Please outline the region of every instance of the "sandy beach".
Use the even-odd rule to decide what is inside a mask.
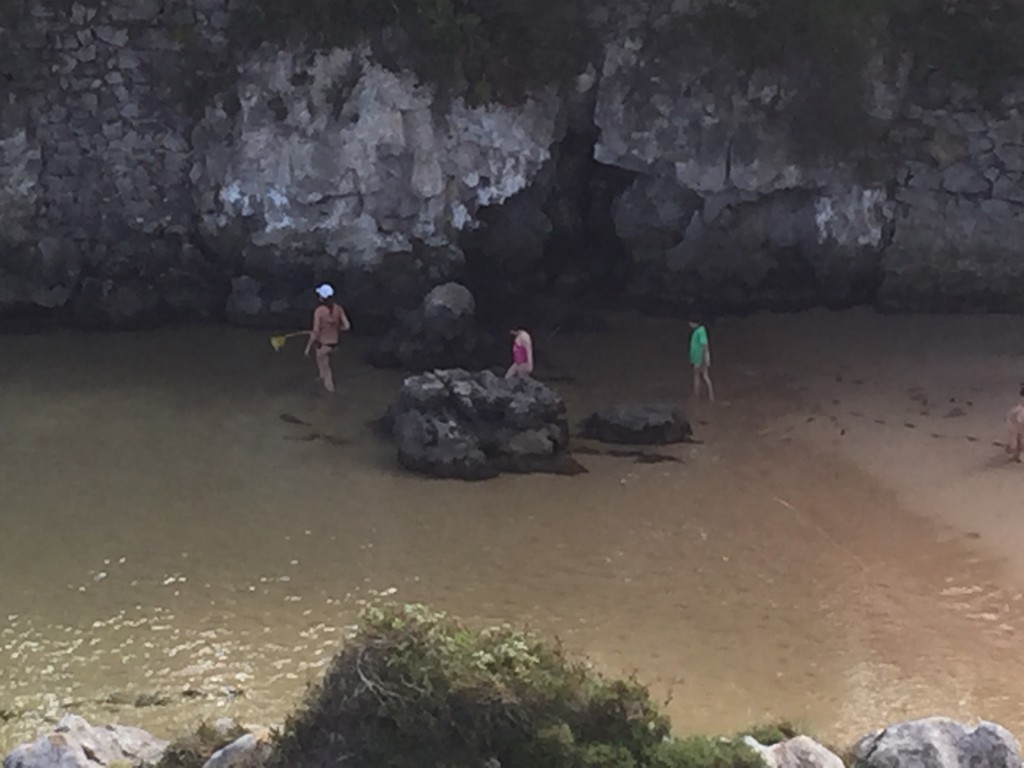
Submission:
[[[170,329],[143,334],[0,338],[6,366],[0,389],[0,473],[6,529],[1,545],[0,689],[13,716],[0,723],[0,747],[33,735],[63,708],[172,735],[202,718],[230,714],[250,723],[279,722],[316,677],[366,600],[378,591],[444,608],[478,625],[510,621],[559,638],[612,674],[636,673],[664,701],[678,732],[727,732],[770,718],[792,718],[837,743],[899,718],[938,713],[968,719],[982,716],[1024,730],[1017,638],[1024,631],[1023,470],[1002,454],[1003,418],[1024,375],[1024,333],[1015,317],[892,317],[856,310],[722,319],[710,326],[718,403],[689,404],[684,322],[612,315],[610,331],[589,335],[535,334],[539,377],[553,379],[576,421],[595,408],[626,401],[673,401],[689,409],[699,443],[660,449],[675,460],[647,465],[600,453],[579,455],[589,473],[577,477],[507,476],[479,484],[435,482],[398,471],[392,446],[373,437],[367,425],[393,398],[403,374],[372,369],[360,362],[369,340],[348,339],[338,358],[339,398],[321,397],[299,344],[274,354],[262,333],[219,327]],[[133,707],[139,693],[163,696],[160,706]]]
[[[847,460],[894,492],[901,506],[950,526],[978,541],[982,549],[1001,558],[1014,581],[1024,587],[1024,467],[1010,462],[1003,451],[1006,441],[1005,414],[1015,404],[1024,375],[1024,323],[1014,317],[881,316],[869,312],[812,313],[806,323],[795,317],[773,317],[771,324],[779,359],[792,366],[788,383],[800,406],[763,427],[765,436],[799,440]]]

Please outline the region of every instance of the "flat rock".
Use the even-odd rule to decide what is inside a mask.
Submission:
[[[603,442],[634,445],[657,445],[684,442],[693,436],[691,426],[680,410],[668,404],[623,404],[613,406],[590,415],[583,424],[583,436]]]
[[[167,743],[138,728],[123,726],[92,726],[83,718],[67,713],[50,733],[44,735],[34,742],[23,744],[13,750],[3,761],[3,768],[91,768],[119,764],[137,767],[158,762],[167,747]]]
[[[986,722],[970,727],[946,718],[935,717],[896,724],[866,736],[854,746],[853,753],[859,766],[865,768],[1021,768],[1020,745],[1011,733],[997,724]]]

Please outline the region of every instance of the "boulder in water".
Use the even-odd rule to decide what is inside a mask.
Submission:
[[[567,456],[568,430],[565,404],[555,391],[538,381],[527,378],[505,379],[489,371],[474,373],[459,369],[437,371],[407,378],[403,384],[398,401],[389,411],[391,434],[397,445],[399,463],[409,470],[437,477],[476,480],[491,478],[502,472],[553,472],[561,474],[583,471]]]
[[[83,718],[67,713],[51,732],[30,743],[23,744],[12,751],[3,761],[3,768],[94,768],[98,765],[126,764],[135,767],[157,763],[167,747],[167,743],[138,728],[119,726],[93,727]]]
[[[634,445],[658,445],[683,442],[692,437],[691,426],[681,411],[668,404],[626,404],[613,406],[595,413],[588,417],[583,424],[583,436],[603,442]]]
[[[488,362],[483,359],[490,350],[489,338],[477,327],[475,298],[468,288],[458,282],[450,282],[435,287],[428,292],[418,308],[402,316],[397,326],[390,331],[370,357],[371,363],[381,367],[395,367],[410,370],[424,370],[457,366],[479,367]]]
[[[972,729],[948,718],[935,717],[896,724],[864,737],[854,746],[853,753],[858,765],[864,768],[901,768],[908,765],[917,768],[971,768],[978,765],[987,768],[1021,768],[1020,746],[1015,737],[1005,729],[993,723],[982,722]]]

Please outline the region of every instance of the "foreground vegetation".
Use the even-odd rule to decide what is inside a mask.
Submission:
[[[358,631],[346,644],[302,706],[275,735],[268,768],[296,768],[343,765],[389,768],[487,766],[542,768],[764,768],[759,756],[739,740],[699,737],[672,739],[668,720],[639,681],[607,678],[566,653],[560,646],[506,627],[475,632],[454,619],[419,606],[390,605],[367,608]],[[198,768],[214,749],[231,740],[206,729],[196,737],[174,745],[159,768]],[[751,731],[764,744],[793,736],[793,728],[783,725]]]
[[[391,767],[488,765],[575,768],[683,767],[755,768],[761,761],[743,745],[702,739],[669,741],[669,723],[639,681],[607,679],[553,645],[508,627],[474,632],[453,619],[418,606],[393,606],[366,610],[360,632],[343,649],[302,709],[288,722],[277,745],[274,766],[327,765],[354,755],[356,764]]]

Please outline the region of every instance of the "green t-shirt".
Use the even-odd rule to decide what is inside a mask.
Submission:
[[[708,339],[707,332],[704,326],[700,325],[692,331],[690,342],[690,360],[692,365],[701,365],[704,361],[705,349],[708,344]]]

